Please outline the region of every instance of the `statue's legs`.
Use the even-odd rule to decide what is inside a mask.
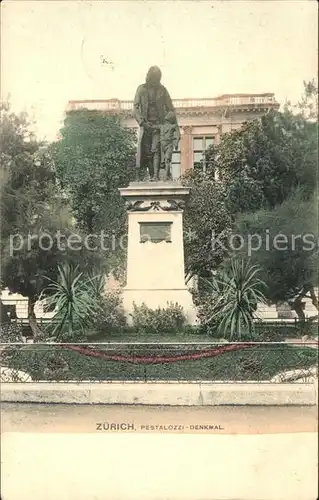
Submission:
[[[148,165],[147,167],[150,178],[152,181],[154,178],[154,170],[153,159],[153,155],[151,154],[148,158]]]
[[[142,172],[141,173],[143,177],[141,180],[145,180],[147,176],[147,172],[152,179],[154,175],[153,159],[152,146],[152,130],[148,129],[145,129],[143,139],[143,150],[142,155],[141,168]]]
[[[173,146],[170,144],[166,147],[165,152],[165,176],[166,180],[170,180],[172,179],[171,170],[171,162],[173,150]]]
[[[159,173],[161,161],[161,151],[160,136],[160,132],[159,128],[154,128],[152,132],[152,146],[151,150],[152,152],[153,174],[151,177],[154,181],[159,180]]]
[[[142,161],[138,169],[137,170],[137,180],[140,181],[145,181],[145,180],[147,176],[147,166],[145,163],[145,161]]]
[[[160,156],[157,152],[156,154],[155,152],[153,160],[154,168],[154,177],[153,175],[154,180],[159,180],[160,161]]]
[[[166,160],[165,163],[165,176],[166,180],[172,180],[171,167],[171,162],[170,160]]]

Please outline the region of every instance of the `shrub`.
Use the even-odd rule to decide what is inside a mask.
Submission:
[[[0,341],[4,343],[17,342],[23,342],[23,331],[22,326],[14,323],[10,323],[12,324],[4,324],[0,326]]]
[[[254,332],[244,331],[242,332],[241,339],[243,341],[268,342],[281,342],[288,338],[293,339],[300,339],[305,335],[309,336],[309,339],[318,335],[318,324],[308,323],[304,324],[302,323],[298,324],[290,323],[291,324],[280,323],[256,322],[254,326]],[[212,324],[201,327],[205,332],[211,336],[217,338],[219,337],[217,328]]]
[[[205,332],[202,327],[201,325],[190,325],[188,324],[184,326],[183,330],[183,334],[186,335],[201,335]]]
[[[211,312],[213,309],[213,304],[214,298],[210,295],[201,293],[197,291],[193,291],[192,295],[194,304],[196,307],[197,312],[197,316],[199,320],[201,332],[207,334],[211,336],[215,336],[219,337],[217,330],[218,328],[216,322],[211,317]]]
[[[126,326],[126,319],[123,308],[122,303],[121,294],[121,290],[110,290],[101,299],[100,306],[101,304],[101,311],[98,316],[96,322],[94,326],[97,333],[114,332],[120,332],[124,330]]]
[[[167,308],[158,308],[154,310],[148,307],[144,303],[140,306],[133,304],[134,309],[132,316],[133,327],[137,333],[156,333],[160,334],[165,333],[177,333],[182,331],[186,323],[186,318],[183,311],[183,309],[179,304],[167,303]]]
[[[300,321],[292,322],[277,322],[255,321],[253,332],[243,329],[241,337],[241,341],[272,342],[279,342],[289,338],[300,338],[307,334],[310,338],[318,335],[318,323],[309,320],[304,322]],[[219,338],[218,326],[215,320],[211,319],[211,312],[214,306],[214,299],[211,295],[200,293],[196,290],[193,294],[193,301],[197,308],[197,313],[201,327],[201,332],[215,338]]]
[[[310,336],[316,336],[318,332],[318,325],[311,322],[283,323],[275,323],[271,324],[264,322],[266,323],[255,323],[255,333],[259,341],[267,341],[271,342],[282,341],[287,338],[300,338],[306,335]]]

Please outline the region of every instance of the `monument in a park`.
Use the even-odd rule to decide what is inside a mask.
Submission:
[[[180,134],[175,111],[169,93],[161,83],[161,70],[154,65],[148,71],[145,83],[137,88],[134,103],[134,115],[139,125],[139,138],[136,162],[136,182],[130,183],[128,187],[120,189],[120,193],[126,201],[128,216],[127,281],[123,293],[123,304],[128,318],[133,309],[133,303],[140,305],[144,302],[149,308],[166,307],[168,302],[179,303],[183,308],[188,321],[192,325],[196,320],[196,313],[190,292],[185,283],[183,237],[183,210],[191,189],[171,180],[171,161],[173,150],[178,147]],[[160,180],[161,170],[164,170],[163,180]]]

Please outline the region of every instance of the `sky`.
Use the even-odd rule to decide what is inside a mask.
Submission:
[[[226,0],[212,1],[146,0],[136,1],[112,0],[108,1],[44,0],[2,0],[1,8],[1,98],[5,100],[9,94],[14,111],[27,111],[36,120],[38,136],[55,140],[68,100],[87,99],[133,99],[136,88],[144,79],[150,65],[159,65],[163,73],[162,81],[174,99],[185,98],[215,97],[225,93],[253,93],[274,92],[278,101],[282,103],[287,99],[296,102],[302,93],[304,81],[317,77],[318,37],[317,0]]]

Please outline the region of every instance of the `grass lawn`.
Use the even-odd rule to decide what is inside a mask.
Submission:
[[[91,336],[88,337],[88,342],[99,343],[103,343],[107,342],[114,343],[153,343],[157,344],[168,343],[191,343],[195,344],[202,343],[212,342],[212,338],[207,335],[193,334],[183,334],[179,333],[173,334],[158,334],[124,333],[118,333],[114,334],[110,334]],[[218,339],[214,340],[218,342]]]
[[[34,380],[137,380],[200,380],[204,381],[239,380],[252,380],[257,381],[268,380],[279,372],[299,368],[307,368],[316,364],[318,359],[318,350],[308,347],[298,347],[286,345],[259,345],[249,348],[197,360],[176,361],[169,363],[143,364],[125,361],[114,361],[91,357],[56,346],[32,344],[13,350],[12,354],[3,361],[6,366],[28,372]],[[186,345],[162,346],[160,344],[151,346],[142,345],[112,346],[100,346],[99,350],[105,350],[111,354],[121,354],[137,356],[158,355],[175,355],[217,347],[214,345],[207,346],[199,345],[195,346],[190,343]]]
[[[192,343],[194,344],[212,342],[220,342],[219,335],[214,333],[214,339],[212,336],[200,331],[199,327],[193,327],[183,333],[182,332],[158,334],[152,333],[135,333],[130,329],[125,332],[113,332],[98,333],[94,331],[88,332],[86,340],[88,342],[101,343],[105,342],[132,343]],[[315,337],[318,333],[318,324],[307,325],[307,329],[303,330],[294,323],[287,324],[283,323],[262,322],[264,323],[256,323],[254,341],[271,341],[276,342],[283,341],[287,338],[300,338],[306,334]],[[248,335],[244,340],[251,340]]]

